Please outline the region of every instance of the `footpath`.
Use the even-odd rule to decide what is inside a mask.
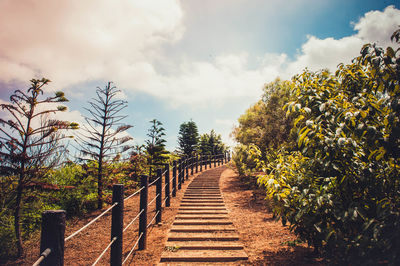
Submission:
[[[232,262],[249,259],[242,244],[239,240],[239,236],[228,216],[228,213],[223,200],[219,186],[219,180],[222,173],[226,168],[220,167],[205,172],[194,178],[187,188],[183,197],[177,214],[168,234],[164,250],[161,256],[160,265],[172,265],[176,263],[180,265],[185,262],[189,263],[198,262],[216,263],[227,262]]]

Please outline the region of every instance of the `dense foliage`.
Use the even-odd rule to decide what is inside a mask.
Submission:
[[[245,145],[256,144],[263,152],[269,148],[278,148],[282,143],[287,142],[290,137],[291,124],[291,119],[285,115],[285,111],[283,110],[283,106],[292,99],[291,87],[292,83],[288,81],[282,81],[278,79],[266,85],[263,89],[262,99],[252,106],[238,119],[239,125],[234,130],[233,135],[237,142]]]
[[[216,134],[214,130],[211,130],[209,134],[207,133],[202,134],[200,137],[199,145],[198,149],[201,155],[202,154],[212,155],[215,154],[220,154],[224,153],[227,149],[227,148],[222,141],[221,136],[220,134]]]
[[[185,122],[180,125],[178,140],[179,147],[178,148],[179,153],[180,153],[186,156],[190,156],[196,151],[197,151],[199,140],[199,135],[197,126],[195,122],[191,120],[192,121]]]
[[[285,104],[293,99],[292,92],[293,82],[285,81],[278,79],[264,86],[262,99],[252,106],[238,119],[239,125],[234,128],[232,135],[239,144],[234,149],[235,155],[233,159],[240,175],[247,177],[248,181],[252,184],[257,182],[257,163],[253,153],[259,154],[261,160],[265,160],[276,149],[280,147],[284,144],[289,147],[288,143],[295,141],[295,134],[291,133],[292,123],[292,118],[287,116],[283,108]]]
[[[151,126],[148,130],[147,136],[150,138],[146,140],[146,149],[148,156],[147,162],[150,167],[150,177],[151,179],[155,172],[154,169],[158,168],[161,165],[167,162],[169,152],[165,149],[165,145],[166,141],[164,138],[165,134],[165,129],[162,127],[163,123],[155,119],[151,121],[150,120]]]
[[[302,239],[337,262],[342,259],[347,263],[355,264],[400,263],[400,189],[399,185],[400,125],[400,51],[389,47],[385,50],[372,44],[363,46],[360,57],[355,58],[350,65],[339,65],[335,74],[331,74],[326,71],[314,72],[306,71],[294,77],[291,85],[294,98],[284,106],[288,118],[292,119],[291,132],[297,139],[295,145],[290,141],[282,143],[278,148],[264,152],[257,145],[253,145],[246,151],[256,168],[265,172],[258,179],[259,183],[265,186],[268,198],[273,201],[276,214]],[[398,45],[400,32],[396,31],[392,37]]]

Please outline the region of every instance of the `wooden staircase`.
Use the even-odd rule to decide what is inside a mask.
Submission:
[[[160,265],[169,265],[199,262],[215,263],[241,261],[249,259],[242,246],[239,240],[239,236],[229,218],[219,187],[219,178],[225,167],[220,167],[205,172],[196,177],[189,185],[184,195],[177,215],[168,235],[164,251],[161,256]]]

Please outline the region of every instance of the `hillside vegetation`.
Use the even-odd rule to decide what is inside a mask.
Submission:
[[[239,118],[239,125],[232,133],[240,144],[236,149],[234,160],[240,174],[250,183],[256,183],[265,188],[267,199],[272,202],[275,215],[304,241],[333,261],[354,264],[364,263],[368,264],[387,263],[394,265],[400,263],[400,190],[399,183],[400,163],[400,51],[389,46],[385,50],[373,44],[366,44],[361,49],[360,56],[353,59],[351,65],[340,64],[334,74],[324,70],[313,72],[306,70],[289,81],[278,80],[265,86],[263,98]],[[397,48],[400,40],[400,29],[390,37]]]

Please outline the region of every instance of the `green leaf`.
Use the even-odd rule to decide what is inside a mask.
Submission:
[[[304,127],[307,129],[305,130],[299,135],[298,140],[298,147],[301,147],[307,135],[311,130],[310,128]]]
[[[395,57],[395,53],[392,47],[387,47],[386,52],[386,53],[390,58],[394,58]]]
[[[67,109],[67,107],[65,106],[57,106],[57,110],[60,111],[66,111]]]

